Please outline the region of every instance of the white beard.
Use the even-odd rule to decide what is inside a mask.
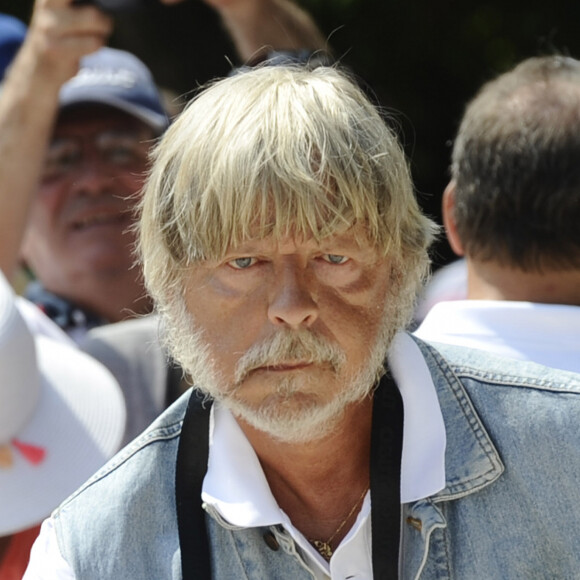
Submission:
[[[293,331],[289,330],[281,331],[263,343],[251,347],[238,362],[234,382],[229,384],[216,367],[210,353],[210,346],[204,339],[202,330],[196,327],[183,301],[175,305],[171,313],[165,313],[167,325],[171,330],[167,338],[168,346],[174,357],[189,374],[197,388],[225,406],[236,416],[260,431],[267,433],[279,441],[294,443],[308,442],[323,438],[334,430],[349,405],[361,401],[371,393],[384,371],[384,361],[394,335],[405,325],[413,303],[401,291],[395,300],[387,301],[379,328],[366,361],[354,375],[340,377],[347,355],[337,346],[307,330]],[[272,366],[296,360],[330,364],[339,385],[334,396],[323,402],[315,395],[316,389],[306,389],[313,380],[305,371],[282,377],[273,388],[272,395],[260,404],[250,404],[238,395],[245,376],[254,368],[268,365]]]

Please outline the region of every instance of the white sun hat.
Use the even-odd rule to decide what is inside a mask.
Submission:
[[[0,273],[0,536],[9,535],[39,524],[63,500],[99,468],[118,450],[125,429],[126,411],[121,389],[109,371],[101,364],[75,347],[39,335],[33,336],[16,306],[14,291]]]

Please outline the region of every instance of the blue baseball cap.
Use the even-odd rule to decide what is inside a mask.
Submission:
[[[26,25],[16,17],[6,14],[0,13],[0,80],[3,78],[6,70],[10,64],[25,38],[27,30]]]
[[[161,96],[156,86],[150,71],[144,63],[134,55],[125,51],[104,47],[82,59],[77,75],[64,84],[60,92],[59,101],[61,111],[84,104],[104,104],[124,112],[143,121],[159,133],[163,132],[169,123],[168,116],[162,103]]]

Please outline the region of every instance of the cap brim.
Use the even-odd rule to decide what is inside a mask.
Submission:
[[[62,111],[75,107],[90,104],[99,104],[109,106],[126,113],[142,121],[152,128],[157,134],[161,134],[169,126],[169,118],[164,114],[157,113],[149,109],[123,100],[110,95],[79,95],[77,90],[75,96],[69,99],[61,97],[59,110]]]
[[[126,417],[125,405],[120,387],[111,374],[105,367],[84,353],[67,345],[40,336],[35,339],[39,366],[42,378],[42,388],[40,400],[32,418],[24,429],[17,436],[18,442],[43,448],[46,454],[43,460],[35,466],[15,449],[13,453],[13,465],[0,469],[0,536],[15,533],[40,523],[52,510],[96,471],[118,450],[124,433]]]

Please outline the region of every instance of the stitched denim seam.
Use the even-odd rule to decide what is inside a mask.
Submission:
[[[447,501],[461,497],[477,491],[497,479],[504,469],[498,454],[491,442],[489,436],[483,427],[468,396],[455,371],[439,353],[430,346],[426,345],[427,352],[425,354],[431,357],[443,375],[454,394],[460,408],[474,436],[491,465],[490,469],[476,477],[456,482],[447,482],[446,488],[432,499],[437,502]]]

